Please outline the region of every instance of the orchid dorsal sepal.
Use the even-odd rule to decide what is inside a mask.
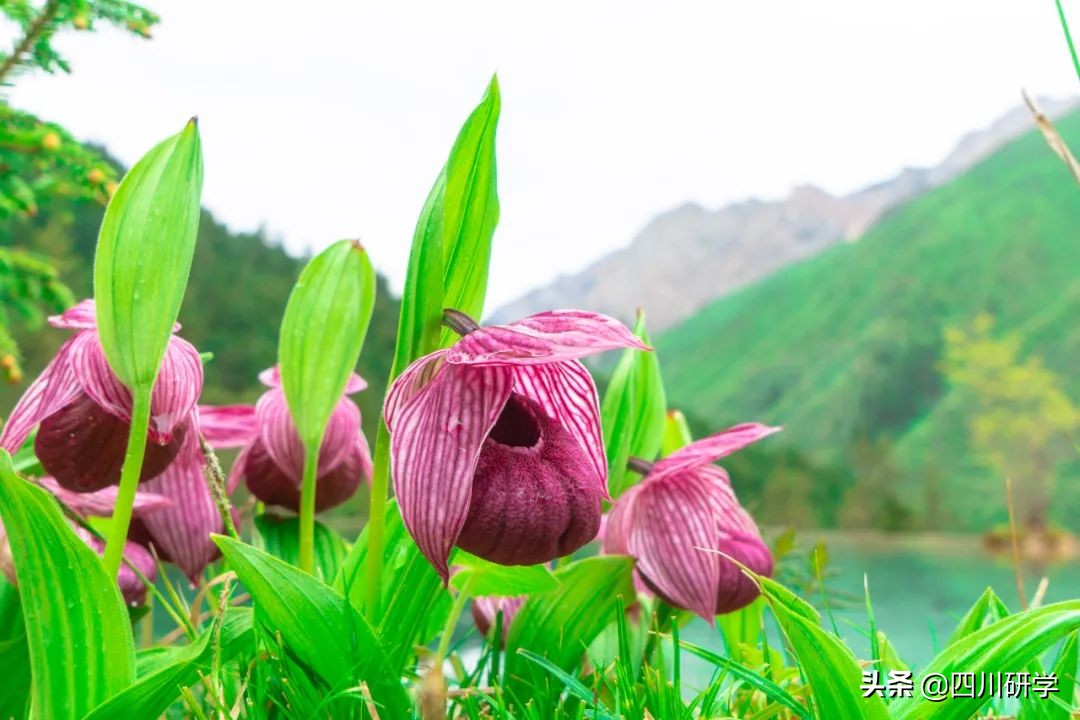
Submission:
[[[443,325],[449,328],[462,337],[474,332],[480,328],[479,324],[469,315],[456,309],[448,308],[443,309]]]

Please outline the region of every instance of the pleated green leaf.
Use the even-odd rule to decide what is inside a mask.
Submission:
[[[383,718],[409,717],[410,704],[397,671],[391,667],[371,626],[346,598],[312,576],[256,548],[223,536],[213,536],[227,562],[250,592],[254,604],[256,621],[272,633],[279,631],[284,642],[294,655],[323,679],[332,691],[344,691],[365,682]]]
[[[297,517],[281,517],[270,514],[264,514],[255,518],[254,524],[257,531],[257,547],[293,565],[299,565],[299,522]],[[347,544],[341,536],[317,520],[314,526],[314,542],[315,576],[326,582],[332,582],[336,577],[349,549]]]
[[[640,477],[626,468],[629,457],[637,457],[650,461],[654,460],[660,450],[664,432],[666,400],[657,353],[630,349],[624,350],[612,376],[601,403],[601,418],[609,466],[608,484],[611,495],[616,499]],[[645,313],[639,310],[633,333],[644,342],[650,344],[645,322]]]
[[[368,254],[358,241],[342,240],[329,247],[310,261],[303,270],[289,297],[282,322],[279,341],[279,362],[282,385],[291,414],[301,439],[307,449],[314,452],[320,445],[331,413],[341,397],[350,375],[356,367],[371,317],[376,289],[375,274]]]
[[[820,616],[814,608],[787,589],[767,578],[757,577],[763,593],[793,651],[814,698],[816,717],[820,720],[843,718],[847,720],[888,720],[889,713],[883,699],[877,696],[861,697],[862,669],[851,651],[839,638],[823,629],[820,624]]]
[[[22,604],[32,679],[31,701],[35,716],[52,720],[81,719],[96,706],[127,687],[135,679],[134,646],[128,614],[115,581],[105,571],[99,556],[73,533],[52,496],[14,474],[9,454],[0,450],[0,513],[11,545]]]
[[[125,175],[108,205],[100,230],[94,264],[94,290],[99,335],[110,367],[128,388],[152,388],[181,306],[193,258],[199,219],[203,171],[200,138],[194,118],[181,132],[157,145]]]
[[[462,126],[446,162],[427,197],[415,229],[402,299],[392,378],[418,358],[452,342],[456,336],[441,327],[443,308],[454,308],[480,319],[486,289],[492,237],[499,218],[495,150],[495,136],[501,104],[498,82],[493,78],[483,98]]]
[[[382,568],[382,592],[378,634],[392,666],[402,671],[414,653],[414,646],[428,644],[444,625],[453,601],[438,575],[422,554],[406,530],[395,500],[389,500],[385,516],[385,539]],[[334,583],[334,589],[348,597],[356,608],[362,608],[368,543],[366,528],[353,545]]]
[[[622,556],[603,556],[574,561],[554,573],[560,587],[550,592],[536,595],[527,600],[511,624],[506,647],[506,687],[508,696],[535,700],[534,710],[550,712],[559,688],[548,673],[519,654],[517,650],[526,650],[545,658],[563,671],[573,672],[580,667],[580,661],[589,646],[605,627],[614,621],[617,608],[629,605],[635,597],[631,575],[634,561]]]
[[[501,106],[501,97],[497,78],[493,77],[481,102],[466,121],[455,142],[441,178],[446,185],[442,195],[442,220],[444,271],[444,307],[457,309],[477,319],[481,318],[486,292],[492,239],[499,217],[496,164],[496,132]],[[456,339],[451,330],[445,329],[443,335],[444,345]]]
[[[117,718],[153,718],[161,716],[180,696],[182,688],[195,686],[203,675],[209,674],[214,646],[215,627],[211,626],[193,643],[168,653],[168,659],[157,664],[126,689],[99,706],[87,716],[85,720],[113,720]],[[227,662],[246,646],[252,646],[252,614],[249,608],[230,608],[222,620],[219,637],[221,662]]]
[[[661,455],[667,456],[684,447],[694,440],[685,416],[681,411],[675,409],[667,412],[664,422],[661,447]]]

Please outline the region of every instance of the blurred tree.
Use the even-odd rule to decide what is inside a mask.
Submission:
[[[101,155],[75,141],[63,128],[12,107],[0,96],[0,219],[34,217],[57,198],[106,202],[116,184],[116,169],[102,160]],[[98,22],[120,26],[145,38],[159,18],[151,12],[135,4],[113,0],[48,0],[42,4],[23,0],[0,1],[0,12],[16,30],[12,48],[0,52],[0,86],[8,87],[23,73],[38,70],[50,73],[70,71],[69,65],[52,44],[56,36],[64,30],[91,31]],[[30,327],[40,325],[45,314],[70,306],[73,297],[59,280],[55,270],[44,257],[20,247],[0,248],[0,376],[14,383],[20,379],[19,350],[12,334],[13,324],[23,323]]]
[[[855,439],[851,449],[850,466],[855,477],[854,484],[845,492],[839,515],[840,527],[894,531],[911,529],[913,522],[912,511],[901,501],[898,491],[903,475],[894,463],[892,444],[885,435],[872,438],[864,432]]]
[[[967,328],[953,327],[945,331],[945,354],[941,368],[948,381],[966,392],[971,404],[968,428],[974,446],[986,464],[1002,477],[1011,477],[1018,491],[1014,497],[1018,518],[1033,530],[1044,530],[1052,497],[1055,472],[1059,464],[1075,452],[1070,441],[1070,434],[1080,427],[1080,411],[1064,391],[1062,380],[1035,355],[1021,360],[1021,337],[1014,333],[999,338],[993,335],[994,320],[990,315],[982,314]]]

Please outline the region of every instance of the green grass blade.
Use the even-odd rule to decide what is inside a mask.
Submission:
[[[730,658],[721,656],[711,651],[685,641],[680,641],[680,646],[692,654],[722,669],[731,676],[745,683],[771,700],[789,709],[799,718],[810,718],[809,710],[779,685],[767,678],[735,661]]]
[[[9,455],[0,450],[0,513],[11,545],[22,604],[33,681],[31,695],[35,715],[52,720],[80,719],[89,711],[134,681],[134,645],[128,614],[115,581],[107,575],[97,554],[73,533],[52,496],[15,475]]]
[[[111,720],[115,718],[152,718],[161,716],[180,696],[182,687],[194,686],[199,681],[200,675],[210,672],[213,647],[214,627],[210,627],[196,642],[169,653],[167,659],[156,663],[133,684],[98,707],[84,720]],[[252,615],[249,609],[231,608],[224,617],[221,626],[222,660],[229,660],[252,641]]]
[[[410,704],[401,683],[399,673],[389,665],[372,628],[347,599],[310,575],[260,550],[224,536],[213,536],[225,558],[252,596],[256,620],[271,632],[279,632],[285,644],[294,655],[323,679],[332,691],[340,692],[366,683],[383,717],[408,717]]]
[[[604,556],[579,560],[560,568],[555,574],[560,583],[559,588],[551,592],[533,596],[524,604],[512,623],[506,645],[506,687],[514,696],[532,698],[537,708],[550,710],[555,694],[549,677],[519,655],[517,650],[524,649],[546,658],[557,667],[567,672],[573,671],[579,664],[588,647],[606,626],[615,620],[614,614],[621,600],[624,605],[635,597],[631,579],[632,559],[620,556]]]
[[[860,689],[862,672],[856,658],[837,636],[822,629],[817,611],[786,588],[767,578],[758,577],[763,593],[793,651],[812,692],[817,717],[821,720],[840,718],[847,720],[888,720],[889,714],[883,699],[877,696],[863,698]]]
[[[958,640],[941,652],[927,667],[922,676],[934,673],[943,673],[947,678],[951,672],[982,673],[1027,672],[1031,664],[1049,647],[1080,627],[1080,601],[1068,601],[1026,611],[1001,619]],[[919,697],[901,699],[892,706],[895,720],[967,720],[986,702],[985,698],[953,698],[946,702],[935,702]]]

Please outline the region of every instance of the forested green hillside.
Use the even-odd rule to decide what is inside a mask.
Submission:
[[[946,381],[942,366],[945,328],[969,325],[980,312],[993,315],[998,336],[1017,335],[1022,358],[1040,357],[1075,403],[1080,395],[1080,190],[1034,130],[949,184],[894,211],[857,242],[836,247],[717,302],[658,339],[670,400],[688,413],[702,429],[743,421],[779,422],[786,428],[768,463],[744,461],[747,491],[766,520],[843,525],[846,507],[859,497],[877,500],[861,517],[848,512],[849,524],[981,529],[1004,518],[1003,479],[979,457],[968,436],[976,397]],[[1058,465],[1052,518],[1080,531],[1080,466],[1074,453]],[[1069,144],[1080,147],[1080,113],[1059,123]]]
[[[180,319],[183,336],[215,357],[207,366],[204,402],[253,402],[263,390],[255,375],[275,362],[278,328],[286,299],[306,259],[292,257],[261,233],[232,233],[205,210],[201,219],[194,263]],[[29,220],[14,219],[0,225],[0,246],[15,245],[33,251],[54,264],[77,298],[91,295],[92,259],[103,207],[90,201],[68,202],[57,200],[44,212]],[[375,310],[358,370],[370,383],[369,389],[355,397],[364,413],[365,429],[372,438],[391,362],[399,302],[389,294],[381,277]],[[0,408],[9,409],[27,384],[34,377],[67,334],[60,330],[43,329],[38,317],[15,327],[24,356],[25,378],[21,384],[0,389]],[[311,239],[315,242],[337,238]]]

